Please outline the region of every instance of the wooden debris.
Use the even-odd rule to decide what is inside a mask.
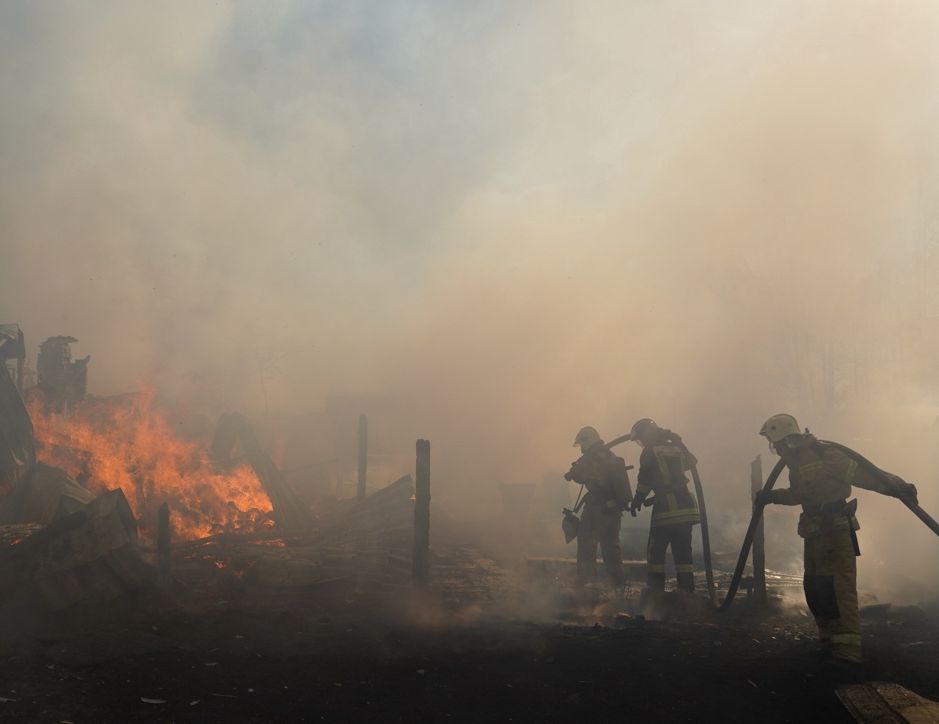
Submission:
[[[93,494],[73,480],[62,469],[37,462],[25,476],[20,479],[9,494],[0,501],[0,523],[34,523],[45,525],[81,509],[95,498]]]
[[[358,446],[357,465],[357,500],[362,501],[366,498],[367,478],[368,444],[368,421],[366,415],[360,414],[358,422],[358,433],[357,440]]]
[[[856,721],[865,724],[905,724],[939,724],[939,702],[924,698],[897,684],[884,682],[869,682],[864,684],[843,686],[836,691],[838,698]]]
[[[0,364],[0,487],[14,483],[22,477],[35,462],[35,447],[32,424],[19,392],[8,372],[5,364]],[[0,353],[7,338],[0,334]]]
[[[15,545],[0,551],[0,597],[22,596],[33,605],[57,611],[76,603],[108,600],[149,584],[154,578],[154,568],[143,561],[137,543],[137,527],[131,510],[120,489],[98,497],[78,511],[62,517]]]
[[[313,518],[307,506],[300,500],[268,453],[263,450],[253,430],[244,417],[238,413],[226,413],[219,418],[211,448],[212,457],[222,465],[232,464],[232,451],[239,445],[248,462],[254,470],[271,502],[273,510],[273,516],[278,528],[286,534],[294,534],[313,527]]]
[[[418,440],[416,444],[416,488],[415,493],[412,571],[414,585],[418,587],[427,587],[429,574],[429,542],[430,520],[430,442],[426,440]]]

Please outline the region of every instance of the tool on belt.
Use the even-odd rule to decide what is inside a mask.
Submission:
[[[855,527],[855,517],[858,505],[857,498],[849,501],[839,500],[817,505],[803,505],[803,518],[800,518],[800,534],[809,537],[823,531],[838,528],[847,530],[851,537],[855,555],[860,557],[861,553]],[[808,523],[804,529],[804,520]]]
[[[580,520],[577,515],[587,498],[582,498],[584,490],[584,485],[582,485],[573,509],[563,508],[562,530],[565,536],[565,542],[570,543],[578,536]]]
[[[565,542],[570,543],[578,536],[580,520],[577,514],[586,502],[587,498],[581,499],[584,489],[583,484],[582,486],[573,510],[569,508],[563,508],[562,530],[565,536]],[[653,498],[644,502],[644,507],[649,507],[653,505],[655,501]],[[629,470],[633,467],[629,465]]]

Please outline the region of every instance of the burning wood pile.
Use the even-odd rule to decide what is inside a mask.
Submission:
[[[221,575],[222,580],[237,588],[249,586],[276,589],[336,588],[344,591],[365,587],[374,590],[410,587],[415,484],[408,475],[373,494],[360,503],[351,501],[317,519],[315,527],[298,536],[283,535],[275,530],[237,536],[224,535],[180,543],[175,549],[173,574],[189,587],[213,586],[212,574]]]
[[[236,465],[216,465],[203,445],[183,438],[172,427],[165,412],[156,405],[154,391],[146,390],[136,394],[83,402],[68,415],[49,411],[40,395],[32,395],[28,405],[38,449],[36,454],[45,462],[61,469],[70,478],[95,495],[116,489],[122,490],[143,533],[152,538],[158,508],[166,502],[173,512],[175,534],[180,538],[193,539],[226,532],[252,531],[273,525],[271,502],[258,477],[246,461]]]
[[[147,586],[173,584],[194,591],[217,575],[244,587],[299,588],[332,584],[402,587],[411,583],[415,485],[410,475],[360,500],[337,501],[331,508],[315,512],[298,498],[243,416],[231,413],[222,416],[209,445],[180,434],[152,391],[101,399],[49,400],[39,387],[27,391],[25,406],[4,365],[0,370],[0,452],[4,463],[0,492],[0,603],[17,599],[55,610],[79,602],[104,600]],[[160,508],[171,511],[171,523],[158,530]],[[167,547],[161,560],[157,547]]]

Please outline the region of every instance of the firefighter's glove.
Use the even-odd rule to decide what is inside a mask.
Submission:
[[[637,517],[638,512],[640,512],[642,507],[642,502],[637,496],[627,505],[627,509],[628,509],[632,517]]]
[[[895,496],[902,500],[910,502],[915,504],[918,503],[918,492],[915,486],[904,481],[902,479],[896,478],[894,481],[897,491]]]
[[[754,498],[754,507],[760,508],[773,503],[772,490],[766,490],[760,489]]]

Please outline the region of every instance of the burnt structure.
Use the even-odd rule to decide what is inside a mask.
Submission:
[[[24,476],[36,461],[36,451],[33,436],[33,427],[26,408],[13,380],[4,363],[0,368],[0,490],[4,490]]]
[[[80,359],[72,360],[70,344],[79,341],[72,336],[55,336],[47,339],[41,344],[37,361],[38,385],[48,408],[58,411],[63,411],[85,399],[87,392],[87,367],[90,360],[90,355]]]
[[[8,370],[11,374],[17,389],[21,395],[24,389],[26,350],[24,335],[18,324],[0,324],[0,360],[5,366],[9,361],[14,361],[14,367]]]

